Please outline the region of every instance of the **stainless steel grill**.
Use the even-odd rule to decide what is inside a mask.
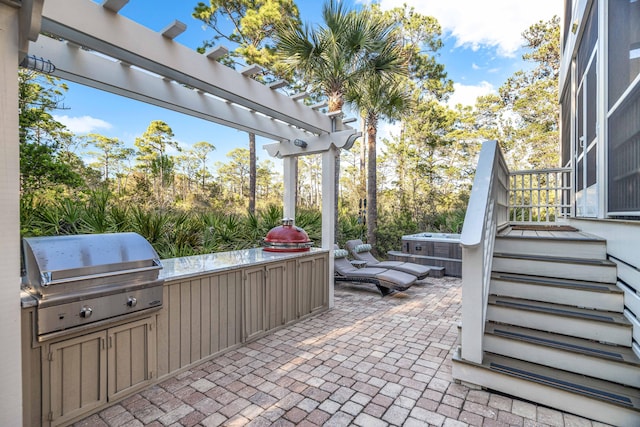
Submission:
[[[78,235],[24,238],[22,248],[23,264],[22,287],[38,300],[37,319],[37,333],[40,340],[49,334],[65,332],[80,327],[139,313],[144,310],[155,310],[162,306],[162,290],[163,280],[157,278],[162,265],[153,247],[141,236],[135,233],[116,233],[110,234]]]

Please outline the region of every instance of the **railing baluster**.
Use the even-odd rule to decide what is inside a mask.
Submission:
[[[518,171],[509,173],[509,181],[511,185],[508,191],[509,214],[508,218],[511,223],[554,223],[569,216],[571,212],[571,205],[567,197],[570,190],[570,168],[558,168],[535,171]]]

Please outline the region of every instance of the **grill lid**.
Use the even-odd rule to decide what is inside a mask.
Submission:
[[[145,280],[156,279],[162,266],[156,252],[146,239],[136,233],[114,233],[108,234],[73,235],[23,238],[23,285],[32,288],[45,288],[49,286],[79,281],[101,281],[108,280],[117,281],[119,276],[126,274],[130,279],[131,273],[139,273],[145,276]]]
[[[264,239],[264,251],[281,252],[287,252],[308,251],[313,244],[308,235],[302,228],[293,225],[293,219],[289,218],[284,218],[282,221],[282,225],[272,228]]]

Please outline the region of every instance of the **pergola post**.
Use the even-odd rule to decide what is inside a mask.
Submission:
[[[335,201],[335,182],[336,158],[338,154],[338,149],[335,145],[331,145],[328,150],[322,153],[322,249],[329,249],[329,270],[330,274],[328,278],[329,284],[329,307],[333,309],[334,303],[334,283],[333,279],[334,265],[333,251],[335,239],[335,234],[334,230],[336,223],[334,215]]]
[[[0,412],[0,426],[22,426],[21,334],[20,283],[19,187],[19,163],[18,82],[17,76],[19,53],[19,20],[20,9],[0,1],[0,224],[3,224],[3,237],[0,241],[0,271],[2,275],[0,281],[0,355]]]
[[[291,218],[295,219],[296,209],[296,196],[297,158],[293,156],[289,156],[284,158],[283,159],[283,168],[284,190],[284,206],[283,210],[285,218]]]

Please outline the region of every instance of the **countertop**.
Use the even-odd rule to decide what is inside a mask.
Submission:
[[[206,254],[161,260],[163,268],[160,272],[160,278],[166,281],[181,279],[239,268],[306,256],[310,254],[326,252],[328,250],[317,248],[311,248],[310,251],[298,252],[271,252],[265,251],[261,248],[254,248],[250,249]]]
[[[327,250],[319,248],[312,248],[308,251],[300,252],[271,252],[265,251],[261,248],[254,248],[241,250],[167,259],[161,260],[163,267],[158,277],[166,281],[177,280],[250,266],[265,264],[272,262],[301,257],[313,254],[327,252]],[[37,306],[37,299],[25,291],[21,291],[21,308]]]

